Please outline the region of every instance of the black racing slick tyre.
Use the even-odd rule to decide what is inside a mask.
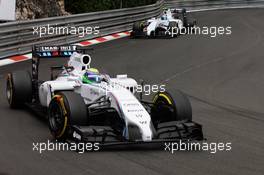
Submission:
[[[135,22],[133,25],[131,35],[132,38],[136,38],[142,35],[143,30],[142,23],[143,22],[137,21],[139,22]]]
[[[71,132],[71,127],[74,125],[82,126],[87,125],[88,121],[87,108],[83,99],[80,94],[70,91],[64,91],[56,94],[52,99],[49,105],[48,110],[48,116],[49,128],[51,132],[55,139],[62,140],[64,140],[70,136]]]
[[[177,22],[173,21],[174,22],[169,22],[169,30],[170,34],[168,34],[172,37],[177,37],[179,34],[179,30]]]
[[[142,31],[142,26],[141,28],[142,24],[141,26],[142,22],[135,22],[133,25],[133,30],[134,32],[138,32]]]
[[[159,92],[155,95],[153,99],[154,107],[152,111],[153,113],[153,123],[156,123],[172,121],[192,121],[192,110],[190,101],[188,99],[185,94],[178,90],[174,90],[170,93],[166,92]]]
[[[6,94],[9,105],[12,108],[18,108],[23,107],[25,103],[30,102],[31,102],[32,98],[32,79],[30,73],[27,71],[16,71],[18,72],[14,72],[7,75],[6,90]]]

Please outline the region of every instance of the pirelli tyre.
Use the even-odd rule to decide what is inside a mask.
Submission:
[[[48,116],[49,128],[51,132],[55,139],[61,140],[65,140],[66,138],[70,137],[72,130],[72,126],[74,125],[83,126],[88,124],[88,120],[87,109],[83,99],[80,95],[74,92],[70,91],[64,91],[56,94],[52,99],[49,105],[48,110]]]
[[[142,35],[143,30],[142,23],[143,22],[137,21],[139,22],[135,22],[133,25],[132,30],[131,37],[135,37],[134,38],[139,36]]]
[[[166,34],[169,35],[171,37],[177,37],[179,34],[180,33],[177,22],[173,21],[169,22],[169,27],[168,25],[169,29],[169,32]]]
[[[190,102],[186,96],[185,94],[178,90],[174,90],[170,93],[166,91],[164,92],[159,92],[154,95],[153,99],[152,118],[153,123],[156,125],[159,123],[173,121],[192,121],[192,110]]]
[[[10,72],[7,76],[6,87],[6,94],[9,106],[12,108],[18,108],[23,107],[25,103],[30,102],[31,102],[32,98],[32,79],[30,73],[27,71],[19,71],[11,73]]]
[[[139,22],[135,22],[133,25],[133,31],[137,32],[141,32],[142,30],[142,22],[138,21]]]

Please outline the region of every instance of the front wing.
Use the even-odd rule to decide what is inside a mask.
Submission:
[[[88,143],[86,142],[96,143],[94,142],[100,143],[101,146],[129,145],[139,144],[160,143],[168,142],[191,141],[199,141],[204,140],[204,138],[201,125],[197,123],[188,121],[173,121],[171,122],[165,122],[158,125],[155,130],[156,130],[154,134],[156,136],[151,140],[153,141],[133,140],[134,141],[124,139],[123,135],[118,135],[111,127],[105,126],[73,126],[73,140],[76,142],[81,142]]]

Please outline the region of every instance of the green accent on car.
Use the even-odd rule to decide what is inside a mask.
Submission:
[[[82,78],[82,82],[88,84],[92,84],[93,82],[89,80],[86,76],[83,76]]]

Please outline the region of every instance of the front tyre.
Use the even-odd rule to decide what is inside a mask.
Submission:
[[[177,22],[173,21],[171,22],[169,22],[169,26],[167,27],[169,27],[170,37],[177,37],[179,34],[179,28]]]
[[[49,128],[51,132],[55,139],[62,140],[64,140],[70,136],[71,132],[71,128],[73,125],[77,125],[81,126],[83,125],[87,125],[88,116],[87,113],[87,109],[83,99],[80,95],[74,92],[68,91],[64,91],[66,92],[61,92],[55,95],[52,99],[48,108],[48,114]]]
[[[154,96],[153,100],[154,106],[152,110],[152,118],[154,123],[156,124],[164,122],[175,121],[192,121],[192,110],[190,102],[186,96],[185,94],[178,90],[174,90],[170,93],[165,91],[166,92],[159,92]]]
[[[9,106],[11,107],[9,108],[17,108],[22,107],[25,103],[30,102],[31,102],[32,98],[32,79],[30,73],[27,71],[16,71],[18,72],[14,72],[7,75],[6,88],[6,94]]]

